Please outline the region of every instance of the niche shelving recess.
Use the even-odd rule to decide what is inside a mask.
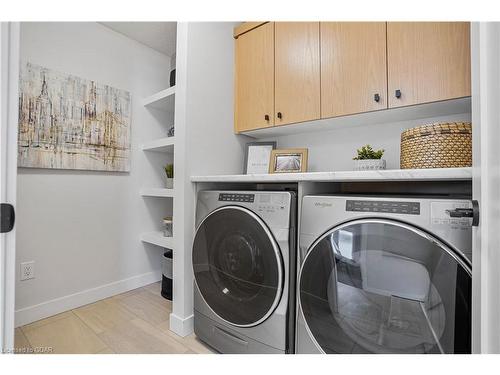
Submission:
[[[171,119],[171,123],[166,123],[164,131],[166,136],[169,127],[173,125],[174,114],[175,110],[175,86],[173,86],[151,95],[143,99],[142,103],[146,109],[163,111],[168,113],[167,118]],[[175,136],[169,137],[165,136],[163,137],[149,140],[144,142],[141,147],[143,152],[165,153],[164,164],[171,163],[175,160],[174,156],[175,152]],[[170,189],[158,186],[143,186],[140,190],[139,194],[148,199],[168,199],[172,200],[172,207],[175,196],[175,173],[174,176],[174,188]],[[164,237],[162,231],[151,231],[141,235],[141,241],[147,243],[163,248],[174,249],[174,237]],[[165,216],[170,215],[166,211]]]

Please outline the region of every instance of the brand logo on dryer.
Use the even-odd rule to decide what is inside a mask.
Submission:
[[[333,203],[325,202],[315,202],[314,205],[315,207],[322,208],[328,208],[333,207]]]

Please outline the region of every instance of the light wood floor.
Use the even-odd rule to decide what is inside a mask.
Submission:
[[[213,353],[211,349],[205,345],[193,335],[183,338],[168,330],[171,310],[171,302],[160,296],[160,283],[155,283],[150,285],[63,313],[17,328],[15,332],[15,347],[18,352],[25,352],[31,349],[44,348],[50,348],[45,352],[59,353],[94,354],[128,353],[130,354],[141,353],[147,354],[162,353],[180,354]]]

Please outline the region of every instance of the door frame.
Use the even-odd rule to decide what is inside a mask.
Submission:
[[[473,229],[473,284],[472,288],[473,304],[473,338],[473,353],[500,353],[500,292],[500,237],[497,230],[500,225],[499,205],[500,199],[500,156],[497,143],[500,138],[500,109],[498,105],[500,98],[500,22],[474,22],[471,27],[472,83],[473,160],[473,198],[479,202],[480,210],[480,225]]]
[[[16,208],[17,160],[18,106],[19,70],[20,26],[19,22],[0,22],[0,29],[0,168],[0,200],[4,203],[10,203]],[[0,342],[1,352],[11,352],[14,348],[15,313],[15,266],[16,262],[15,245],[16,234],[15,227],[12,231],[0,235]]]

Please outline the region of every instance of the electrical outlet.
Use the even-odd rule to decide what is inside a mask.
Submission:
[[[36,278],[35,277],[35,264],[34,260],[29,262],[24,262],[20,264],[21,268],[21,281],[27,280]]]

